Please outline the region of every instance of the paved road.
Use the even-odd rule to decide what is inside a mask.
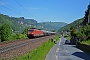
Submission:
[[[45,59],[46,60],[90,60],[90,55],[89,55],[78,49],[77,49],[75,45],[65,45],[65,38],[63,37],[61,37],[57,43],[57,44],[54,45],[54,46],[47,55]]]

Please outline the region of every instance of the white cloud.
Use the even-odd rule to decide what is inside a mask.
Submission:
[[[30,7],[30,10],[50,10],[47,8],[42,8],[38,7],[40,8],[36,7]]]
[[[39,10],[41,8],[30,7],[30,10]]]
[[[2,2],[0,0],[0,5],[6,5],[10,3]]]

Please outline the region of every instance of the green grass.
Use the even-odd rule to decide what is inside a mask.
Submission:
[[[12,60],[45,60],[45,58],[50,49],[53,47],[54,43],[53,42],[52,43],[50,39],[49,41],[45,42],[39,47],[35,49],[29,53],[24,55],[21,57],[19,57]],[[57,39],[55,40],[58,41],[59,37],[60,36],[57,36],[53,39]]]
[[[90,45],[90,40],[86,40],[84,41],[80,42],[83,44]]]
[[[66,38],[67,40],[71,40],[69,39],[72,37],[68,36]]]

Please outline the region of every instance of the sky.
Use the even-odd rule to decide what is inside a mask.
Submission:
[[[90,2],[90,0],[0,0],[0,13],[5,15],[9,15],[11,18],[11,16],[14,17],[25,17],[27,19],[34,19],[39,22],[51,22],[49,21],[54,22],[64,22],[69,24],[70,23],[74,21],[83,17],[85,13],[85,12],[87,9],[87,7]]]

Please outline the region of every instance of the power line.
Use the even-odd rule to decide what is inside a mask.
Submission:
[[[15,0],[18,4],[20,6],[30,15],[33,17],[22,5],[18,2]]]
[[[7,9],[11,11],[20,15],[21,15],[21,14],[7,7],[3,5],[0,5]]]
[[[0,5],[1,6],[17,14],[21,15],[20,15],[25,17],[24,15],[26,14],[23,15],[23,14],[20,13],[20,11],[18,12],[15,11],[16,9],[15,10],[11,9],[1,4]],[[0,0],[1,1],[1,0]],[[26,17],[27,17],[27,16]],[[28,16],[29,17],[29,16]]]
[[[15,11],[17,9],[14,10],[7,7],[1,4],[0,5],[1,6],[15,13],[25,17],[31,17],[27,15],[28,16],[24,16],[25,14],[24,15],[20,13],[20,10],[19,12]],[[22,7],[22,5],[21,5],[15,0],[25,11],[26,12],[32,16],[27,10]],[[2,0],[0,0],[0,1],[1,1]]]
[[[21,14],[5,6],[1,4],[0,5],[1,6],[17,14],[21,15]],[[1,1],[2,0],[0,0],[0,1]]]

